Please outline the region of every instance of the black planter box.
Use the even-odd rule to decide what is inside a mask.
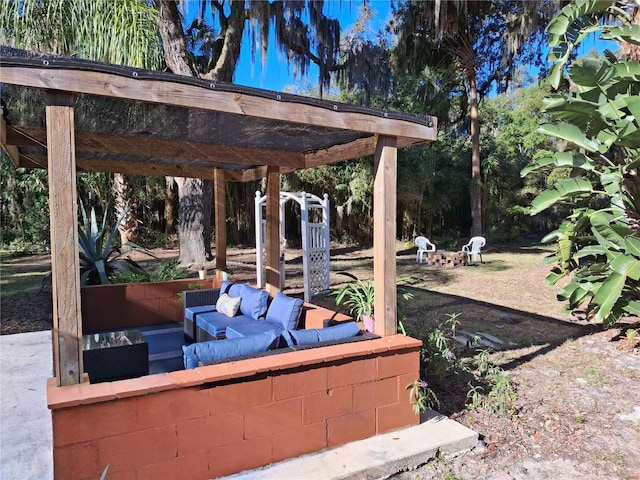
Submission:
[[[134,330],[124,330],[112,332],[105,332],[83,336],[83,353],[84,371],[89,374],[90,383],[95,383],[120,380],[148,375],[149,371],[148,346],[141,332]]]

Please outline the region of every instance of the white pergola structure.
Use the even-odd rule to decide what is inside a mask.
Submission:
[[[266,289],[272,293],[279,290],[280,216],[279,198],[281,173],[373,155],[374,159],[374,269],[376,333],[383,336],[397,333],[396,302],[396,207],[397,149],[436,140],[436,119],[378,110],[170,74],[68,58],[38,55],[0,46],[0,61],[3,102],[6,106],[0,125],[0,142],[17,167],[48,168],[51,234],[54,368],[57,386],[82,383],[82,328],[77,221],[76,171],[113,172],[134,175],[196,177],[214,180],[215,217],[225,219],[225,182],[266,179]],[[216,221],[217,270],[226,268],[226,235],[224,221]],[[18,106],[26,105],[31,112],[20,112]]]
[[[285,229],[284,207],[287,201],[295,201],[300,206],[304,287],[304,301],[310,301],[314,294],[329,289],[330,238],[329,234],[330,222],[329,199],[325,192],[322,199],[316,195],[306,192],[287,192],[281,191],[279,200],[280,204],[280,289],[284,288],[285,282],[284,244],[286,240]],[[266,196],[257,191],[255,201],[256,260],[257,285],[261,288],[265,288],[266,241],[266,214],[265,210]],[[320,221],[311,221],[319,217]],[[312,211],[319,212],[315,216]]]

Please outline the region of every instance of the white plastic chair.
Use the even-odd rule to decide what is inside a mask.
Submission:
[[[427,255],[429,251],[430,252],[436,252],[436,245],[429,241],[426,237],[422,236],[418,236],[415,240],[415,244],[416,244],[418,248],[416,256],[416,260],[418,263],[422,263],[423,255]]]
[[[467,253],[468,256],[470,256],[473,263],[477,263],[478,257],[480,258],[480,262],[483,262],[481,250],[486,244],[486,239],[481,236],[475,236],[470,239],[469,243],[462,247],[462,251]]]

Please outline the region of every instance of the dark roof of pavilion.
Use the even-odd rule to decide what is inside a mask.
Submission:
[[[57,92],[74,93],[76,160],[79,170],[151,175],[168,175],[211,178],[212,168],[225,169],[229,179],[248,180],[263,177],[267,166],[277,166],[285,172],[374,154],[379,134],[395,137],[400,148],[435,140],[436,118],[387,111],[160,72],[94,62],[73,58],[38,54],[0,46],[0,77],[3,109],[2,144],[16,165],[30,168],[47,166],[47,134],[45,114],[48,95]]]

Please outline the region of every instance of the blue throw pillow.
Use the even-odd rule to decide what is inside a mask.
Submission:
[[[224,281],[221,286],[220,293],[221,295],[225,293],[234,298],[241,297],[241,295],[245,285],[241,283],[235,283],[227,281]]]
[[[240,295],[242,299],[240,306],[240,310],[242,314],[247,315],[257,320],[264,316],[267,310],[267,306],[269,295],[267,291],[259,289],[257,289],[245,284],[242,289]],[[235,296],[232,293],[231,296]]]
[[[270,305],[266,315],[266,321],[281,325],[284,330],[296,330],[302,310],[303,303],[302,299],[289,297],[282,293],[277,293]]]
[[[274,346],[277,338],[273,332],[266,332],[245,337],[196,343],[182,347],[183,351],[183,358],[185,369],[194,369],[202,363],[234,357],[263,352],[268,350]]]

